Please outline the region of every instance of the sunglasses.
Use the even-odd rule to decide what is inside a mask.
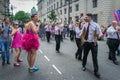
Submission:
[[[15,24],[13,25],[17,25],[19,24]]]

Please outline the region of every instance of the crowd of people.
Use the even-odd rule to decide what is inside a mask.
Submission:
[[[2,63],[3,67],[6,63],[9,64],[10,64],[10,47],[12,51],[12,49],[14,49],[16,53],[14,57],[14,63],[12,64],[16,67],[19,67],[20,65],[19,61],[20,62],[24,61],[20,58],[21,52],[22,49],[26,50],[28,53],[27,59],[28,63],[28,71],[30,72],[34,72],[39,70],[39,68],[35,66],[34,67],[34,63],[36,58],[36,51],[39,49],[40,45],[39,38],[37,34],[39,30],[39,24],[37,22],[37,14],[33,14],[32,16],[31,14],[31,20],[25,24],[25,25],[24,29],[21,28],[23,28],[22,24],[17,22],[18,21],[14,21],[10,24],[9,18],[7,17],[6,16],[3,22],[0,26],[0,47],[1,51]]]
[[[100,78],[97,56],[98,52],[98,45],[97,40],[103,39],[103,37],[107,35],[107,44],[109,49],[109,53],[108,58],[110,60],[116,65],[118,65],[118,62],[116,58],[116,51],[118,51],[118,56],[120,53],[119,54],[120,33],[120,29],[118,25],[117,21],[113,21],[108,28],[105,28],[102,24],[102,27],[97,23],[93,21],[93,17],[92,14],[88,13],[84,18],[82,17],[81,17],[79,22],[72,22],[69,24],[63,24],[62,22],[58,21],[53,22],[49,21],[39,24],[37,22],[37,15],[35,14],[34,13],[31,17],[31,21],[27,22],[23,27],[22,23],[20,21],[20,25],[18,22],[14,21],[11,26],[9,22],[9,18],[6,17],[4,20],[3,24],[1,24],[0,29],[0,42],[2,58],[2,65],[5,65],[5,62],[7,62],[7,64],[10,64],[10,54],[9,47],[12,46],[12,48],[15,48],[16,54],[14,58],[14,66],[16,67],[20,66],[20,63],[18,62],[22,62],[22,59],[20,58],[21,50],[23,49],[27,51],[28,53],[28,58],[27,56],[28,64],[29,67],[28,70],[30,72],[38,71],[39,69],[38,67],[34,66],[34,64],[36,57],[36,51],[39,49],[40,45],[39,38],[40,36],[41,40],[46,40],[49,44],[51,40],[54,39],[56,43],[56,49],[55,47],[56,53],[60,53],[60,44],[65,38],[70,37],[71,42],[72,41],[76,41],[77,48],[78,48],[76,52],[75,53],[75,58],[78,60],[82,61],[82,68],[84,72],[86,69],[87,57],[89,53],[90,49],[91,50],[93,63],[94,71],[94,75],[98,78]],[[101,29],[104,28],[106,29]]]

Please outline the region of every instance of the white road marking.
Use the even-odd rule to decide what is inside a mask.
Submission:
[[[60,74],[62,74],[60,70],[54,65],[51,66]]]
[[[51,61],[50,60],[47,56],[43,56],[45,57],[47,61]]]
[[[43,54],[42,50],[39,49],[40,53]]]
[[[40,53],[44,55],[45,59],[49,62],[50,60],[47,56],[43,54],[42,50],[40,49],[39,48]],[[51,66],[60,74],[62,74],[60,70],[54,65]]]

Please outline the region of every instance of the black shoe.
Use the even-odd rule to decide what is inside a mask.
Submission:
[[[60,51],[56,51],[56,53],[60,53]]]
[[[117,53],[117,57],[118,55],[119,57],[120,53]]]
[[[96,72],[93,74],[98,78],[100,78],[100,73]]]
[[[110,60],[112,60],[112,58],[107,58]]]
[[[83,67],[82,70],[85,71],[86,69],[86,67]]]
[[[77,54],[75,54],[75,58],[77,59]]]
[[[112,62],[116,65],[120,65],[118,63],[118,61],[114,61]]]
[[[82,61],[82,59],[80,58],[77,59],[80,61]]]
[[[2,63],[3,67],[5,64],[4,60]]]
[[[7,64],[10,64],[9,60],[8,62],[7,60]]]

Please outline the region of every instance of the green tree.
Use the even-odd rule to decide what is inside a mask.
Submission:
[[[24,12],[25,11],[19,11],[15,14],[14,19],[14,20],[18,20],[24,22],[29,19],[30,19],[30,18],[29,14]]]
[[[54,10],[52,10],[50,14],[48,16],[49,19],[53,21],[57,20],[56,19],[56,15]]]

